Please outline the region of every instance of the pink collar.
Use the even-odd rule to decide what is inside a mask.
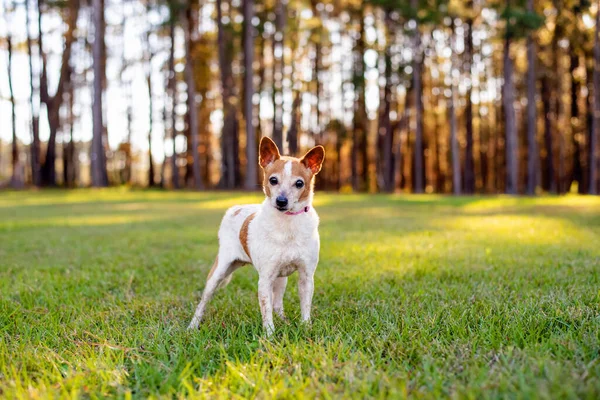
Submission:
[[[310,207],[311,206],[306,206],[301,210],[297,212],[290,212],[292,211],[285,212],[285,215],[298,215],[303,213],[307,213],[309,211]]]

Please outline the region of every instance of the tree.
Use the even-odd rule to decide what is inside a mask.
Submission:
[[[7,26],[7,34],[6,38],[8,58],[7,72],[11,110],[12,139],[11,152],[11,163],[12,167],[11,186],[15,188],[20,188],[23,184],[23,178],[20,170],[18,145],[16,121],[16,105],[13,87],[13,76],[12,72],[13,68],[13,48],[12,35],[10,30],[10,26]],[[6,13],[13,8],[12,1],[9,1]]]
[[[42,67],[39,86],[40,90],[40,100],[46,106],[50,135],[47,146],[46,154],[44,162],[41,167],[41,178],[42,184],[49,186],[56,186],[56,180],[55,162],[56,158],[56,138],[60,123],[60,117],[59,113],[63,100],[64,91],[67,86],[67,82],[70,78],[69,64],[79,8],[79,4],[78,0],[68,0],[64,12],[66,15],[66,31],[64,34],[64,47],[61,59],[61,65],[59,75],[59,79],[56,91],[54,95],[49,95],[49,86],[47,68],[46,55],[43,44],[43,37],[42,20],[44,0],[38,0],[38,27],[39,31],[38,46]]]
[[[533,5],[530,10],[523,10],[521,7],[512,5],[510,0],[506,0],[504,9],[501,16],[505,21],[503,64],[503,72],[504,82],[502,94],[505,120],[506,184],[506,193],[511,194],[517,194],[519,190],[519,141],[516,122],[516,115],[514,106],[515,96],[513,62],[510,52],[513,39],[525,36],[540,26],[543,20],[533,10]],[[530,103],[535,104],[535,98],[533,93],[533,101]],[[529,64],[533,68],[533,62]]]
[[[394,143],[394,132],[390,117],[392,97],[392,55],[391,49],[394,35],[393,22],[390,9],[385,9],[385,24],[387,33],[385,51],[384,49],[385,72],[385,82],[382,99],[383,103],[382,115],[380,121],[379,133],[381,136],[380,142],[381,144],[380,148],[382,155],[382,166],[383,190],[387,192],[393,192],[395,187],[395,176],[394,178],[395,167],[393,151]]]
[[[362,178],[359,174],[358,157],[362,152],[366,153],[368,123],[367,118],[365,94],[366,87],[365,76],[365,72],[366,68],[364,59],[365,45],[365,35],[364,19],[361,11],[358,11],[356,17],[359,21],[359,31],[356,36],[355,45],[353,52],[353,81],[355,101],[354,103],[353,124],[353,147],[351,157],[351,163],[352,185],[355,191],[366,189],[367,183],[364,179],[367,171],[363,171]],[[365,167],[364,161],[361,167]]]
[[[175,190],[179,188],[179,174],[177,162],[176,137],[177,137],[176,118],[177,94],[177,80],[175,68],[175,23],[177,12],[173,8],[173,4],[171,7],[169,17],[169,33],[170,47],[168,63],[168,69],[169,73],[168,82],[169,91],[171,99],[171,133],[172,145],[171,168],[171,174],[172,186]]]
[[[145,41],[146,81],[149,101],[148,116],[148,160],[149,164],[148,175],[148,186],[151,187],[155,186],[155,175],[153,158],[152,145],[154,114],[153,92],[152,87],[152,62],[154,57],[154,53],[150,41],[150,34],[153,26],[149,24],[145,37]],[[151,2],[149,1],[147,5],[146,12],[148,15],[151,8]]]
[[[277,146],[281,149],[283,148],[283,86],[285,59],[284,58],[284,43],[285,26],[287,18],[286,14],[287,10],[284,0],[275,0],[275,31],[273,41],[273,103],[274,111],[273,134],[273,139]]]
[[[452,52],[451,59],[450,94],[449,104],[450,132],[451,162],[452,160],[452,182],[453,192],[456,196],[461,194],[461,177],[460,152],[457,134],[457,124],[455,107],[456,101],[456,89],[454,79],[452,75],[454,68],[455,51],[454,47],[455,35],[454,22],[452,22],[451,28],[451,48]]]
[[[473,84],[472,64],[473,56],[473,19],[472,15],[473,1],[471,0],[466,2],[467,15],[465,23],[466,34],[464,38],[464,45],[465,49],[464,60],[464,72],[467,78],[466,108],[465,112],[466,138],[464,178],[464,189],[465,193],[471,194],[475,192],[475,176],[474,153],[473,114],[472,92]]]
[[[93,134],[90,159],[91,161],[91,178],[92,186],[97,187],[103,187],[108,185],[106,178],[106,161],[103,140],[104,127],[103,118],[103,90],[104,64],[103,60],[104,36],[104,6],[102,0],[93,0],[92,5],[93,9],[94,39],[92,46],[94,79],[93,84],[93,104],[92,108],[93,120]]]
[[[32,184],[39,187],[41,184],[40,148],[39,127],[39,103],[36,108],[34,100],[35,93],[36,93],[32,59],[33,59],[32,42],[30,27],[29,13],[30,9],[29,4],[29,0],[25,0],[25,6],[26,28],[27,40],[26,40],[28,59],[30,87],[30,92],[29,101],[31,117],[32,139],[30,147],[30,163],[32,179]]]
[[[216,4],[217,10],[217,16],[219,65],[221,76],[221,87],[223,107],[223,125],[221,139],[222,162],[221,179],[221,187],[231,189],[237,187],[239,174],[239,152],[237,111],[234,103],[235,87],[235,83],[232,72],[232,62],[231,57],[232,47],[231,33],[228,27],[225,26],[223,19],[223,13],[222,0],[217,0]]]
[[[589,149],[590,154],[589,159],[589,166],[590,170],[589,175],[589,185],[588,194],[597,194],[597,189],[596,184],[598,163],[597,156],[598,138],[600,134],[600,61],[600,0],[597,4],[597,8],[595,21],[594,52],[593,88],[594,94],[594,100],[593,105],[594,109],[592,125],[591,139]]]
[[[196,92],[194,78],[194,67],[191,49],[192,49],[191,42],[192,38],[191,7],[187,7],[182,13],[181,21],[182,20],[185,39],[186,60],[185,71],[187,90],[190,134],[192,141],[193,172],[194,188],[198,190],[203,189],[203,185],[200,167],[200,159],[198,151],[199,144],[198,137],[198,117],[196,101]]]
[[[417,11],[419,7],[418,0],[411,0],[411,6],[415,16],[412,21],[414,21],[413,40],[413,62],[412,66],[413,72],[413,91],[415,110],[416,125],[414,147],[414,193],[423,193],[424,189],[424,166],[423,153],[424,149],[423,142],[423,111],[422,88],[421,65],[422,61],[421,36],[417,14]]]
[[[527,71],[527,125],[528,155],[527,194],[531,195],[535,194],[535,190],[537,183],[537,175],[536,171],[538,157],[537,142],[537,131],[536,127],[537,123],[536,108],[536,83],[535,60],[535,46],[534,42],[533,31],[531,31],[527,38],[527,58],[528,62]],[[527,11],[533,14],[534,10],[533,0],[527,0]]]
[[[254,40],[252,22],[254,15],[254,0],[244,0],[244,83],[244,113],[246,132],[246,165],[245,190],[255,190],[257,181],[257,145],[254,127],[253,114],[253,97],[254,93],[253,76]]]
[[[514,94],[513,71],[513,62],[510,54],[511,36],[508,29],[504,40],[504,48],[503,65],[504,71],[503,102],[505,118],[506,142],[506,194],[517,194],[518,190],[518,142],[515,109],[514,111]]]

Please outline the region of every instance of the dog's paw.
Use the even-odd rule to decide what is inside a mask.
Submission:
[[[191,321],[187,328],[188,331],[197,330],[199,329],[199,325],[201,321],[199,320],[195,320],[195,319]]]

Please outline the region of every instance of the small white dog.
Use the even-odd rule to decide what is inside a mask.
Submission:
[[[297,270],[299,274],[298,288],[302,321],[309,322],[314,288],[314,274],[318,263],[320,244],[318,231],[319,217],[312,206],[314,177],[320,171],[324,158],[324,147],[315,146],[301,158],[281,156],[275,142],[264,136],[260,144],[260,164],[264,173],[263,187],[266,197],[262,204],[235,206],[226,211],[219,230],[219,251],[213,266],[208,275],[207,283],[188,329],[196,329],[202,320],[207,304],[218,287],[230,282],[233,271],[251,262],[259,274],[258,296],[263,326],[269,336],[274,331],[273,310],[284,319],[283,298],[287,283],[287,277]]]

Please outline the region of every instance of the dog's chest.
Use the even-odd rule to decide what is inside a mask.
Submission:
[[[307,260],[311,258],[312,253],[318,252],[318,245],[314,246],[318,241],[317,224],[308,223],[304,225],[290,224],[261,224],[256,231],[254,250],[258,259],[279,265],[280,269],[280,276],[286,276],[292,273]]]

